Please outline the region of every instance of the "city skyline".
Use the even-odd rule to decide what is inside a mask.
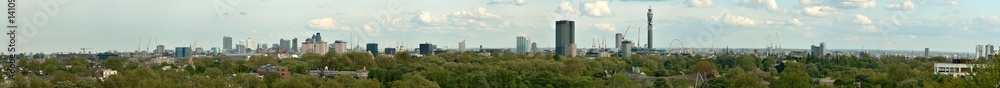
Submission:
[[[928,48],[933,51],[962,52],[974,52],[976,45],[997,44],[1000,31],[1000,12],[990,11],[998,1],[961,1],[949,0],[927,1],[892,0],[880,1],[858,0],[853,1],[833,0],[810,2],[795,0],[728,1],[696,0],[574,0],[570,1],[558,0],[451,0],[429,1],[385,0],[351,1],[344,0],[322,1],[304,1],[246,0],[233,2],[206,0],[154,1],[132,1],[98,0],[93,1],[69,1],[49,7],[56,8],[47,10],[36,1],[22,1],[19,7],[20,19],[40,25],[33,34],[29,29],[18,38],[18,52],[76,52],[85,47],[98,52],[113,50],[124,52],[164,45],[168,48],[193,46],[197,48],[223,47],[220,37],[227,36],[240,40],[251,39],[259,44],[278,44],[280,39],[309,38],[311,34],[322,33],[325,41],[341,40],[350,43],[352,47],[374,42],[389,48],[403,42],[413,50],[419,43],[430,43],[443,47],[448,46],[457,47],[459,42],[466,41],[469,46],[482,45],[487,48],[515,48],[517,36],[529,37],[541,48],[555,48],[555,20],[571,20],[576,22],[576,48],[589,48],[593,37],[614,41],[614,33],[625,33],[624,37],[638,46],[648,43],[645,31],[647,9],[652,9],[653,16],[654,48],[681,47],[670,44],[676,39],[684,42],[686,48],[764,48],[770,45],[779,45],[784,48],[797,49],[808,49],[813,45],[824,42],[832,49],[852,49],[921,50]],[[47,12],[48,18],[42,20],[30,18],[39,12]]]

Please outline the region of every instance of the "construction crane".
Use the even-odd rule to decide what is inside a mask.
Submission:
[[[626,32],[623,33],[623,37],[625,34],[626,36],[629,30],[630,26],[630,25],[626,28]]]

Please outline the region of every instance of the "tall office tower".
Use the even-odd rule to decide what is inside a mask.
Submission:
[[[223,51],[224,53],[228,53],[229,50],[233,50],[232,37],[228,36],[224,36],[223,41]]]
[[[246,42],[245,44],[247,48],[251,49],[251,51],[255,51],[257,49],[257,45],[252,39],[248,38],[247,39],[245,42]]]
[[[985,46],[981,45],[977,45],[976,48],[975,54],[976,53],[974,58],[976,58],[983,57],[984,53],[984,49],[983,47]]]
[[[286,51],[286,52],[290,50],[291,47],[290,42],[291,44],[290,40],[280,39],[279,42],[280,43],[276,46],[273,47],[277,47],[276,50],[277,51]]]
[[[320,35],[320,33],[315,33],[317,34],[313,35],[312,40],[315,41],[322,41],[322,39]]]
[[[516,42],[516,51],[519,53],[526,53],[530,52],[529,49],[530,49],[529,44],[530,46],[530,39],[528,37],[522,36],[518,36]]]
[[[811,47],[811,51],[813,55],[815,55],[820,56],[825,55],[825,43],[823,42],[821,42],[819,46],[813,45]]]
[[[197,47],[199,48],[195,48],[194,52],[191,52],[196,55],[196,54],[203,53],[204,53],[204,52],[203,48]]]
[[[567,47],[565,48],[568,48],[567,52],[567,56],[574,57],[583,52],[578,51],[576,47],[578,46],[575,44],[571,44]]]
[[[383,52],[386,54],[391,55],[395,55],[396,51],[396,48],[385,48]]]
[[[298,48],[299,46],[298,47],[298,42],[297,38],[293,38],[291,44],[291,48],[290,48],[291,50],[289,51],[294,52],[299,52]]]
[[[459,42],[459,47],[458,51],[461,51],[459,52],[464,51],[466,50],[465,45],[466,47],[466,41],[464,40],[461,42]]]
[[[235,52],[233,53],[237,53],[241,54],[245,52],[245,47],[246,49],[245,45],[240,44],[236,44],[238,45],[235,45],[235,47],[233,51]]]
[[[341,53],[341,54],[346,52],[348,51],[347,48],[347,42],[342,41],[340,40],[336,40],[334,44],[334,51],[337,53]]]
[[[617,51],[621,48],[622,45],[621,43],[622,43],[624,39],[624,35],[621,33],[617,33],[615,39],[615,50],[613,51],[619,52],[621,51]]]
[[[379,51],[378,44],[376,43],[368,43],[366,46],[366,50],[372,54],[374,56],[372,57],[377,57],[378,54],[379,56]]]
[[[434,53],[435,48],[436,50],[436,46],[432,44],[428,43],[422,43],[424,44],[419,44],[419,53],[426,56],[429,55],[433,55]]]
[[[620,57],[627,57],[631,55],[632,42],[627,40],[625,40],[621,42],[620,50],[617,50],[620,52],[618,52]]]
[[[531,43],[531,52],[539,52],[540,51],[538,47],[537,48],[537,43],[533,43],[535,42]]]
[[[266,44],[260,44],[259,46],[261,47],[257,50],[267,51],[267,49],[271,48]]]
[[[157,45],[156,48],[156,50],[154,50],[154,53],[161,54],[167,53],[165,49],[165,46],[163,45]]]
[[[820,46],[822,53],[825,53],[825,51],[827,48],[825,42],[821,42],[820,45]]]
[[[323,54],[327,53],[329,49],[327,48],[329,47],[327,43],[327,42],[321,40],[319,33],[316,33],[316,35],[314,35],[310,38],[307,38],[305,42],[302,43],[302,49],[301,47],[302,53],[312,53]]]
[[[924,55],[925,57],[929,57],[929,48],[925,48]]]
[[[570,46],[575,44],[574,25],[574,21],[562,20],[558,21],[557,20],[555,24],[556,26],[556,49],[555,51],[557,55],[560,55],[572,57],[572,54],[576,51],[571,51],[575,49],[576,48],[572,46]]]
[[[651,12],[652,10],[650,5],[650,8],[648,9],[647,18],[648,20],[647,21],[648,25],[647,30],[648,28],[647,39],[647,43],[648,41],[646,48],[652,49],[653,47],[653,41],[652,37],[653,35],[653,31],[652,33],[653,27],[651,21],[652,21],[653,13]]]
[[[272,50],[276,52],[282,50],[286,48],[280,47],[280,43],[278,44],[274,44],[270,45],[273,46],[268,49],[271,50]]]
[[[185,58],[190,57],[191,50],[190,47],[176,47],[175,50],[175,58]]]
[[[994,47],[994,45],[988,44],[983,48],[985,48],[984,53],[985,53],[985,57],[987,57],[989,59],[993,59],[993,57],[996,53]]]

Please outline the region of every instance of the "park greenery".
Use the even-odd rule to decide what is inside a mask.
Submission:
[[[786,56],[782,57],[768,56],[721,54],[714,56],[690,55],[672,55],[668,56],[648,55],[617,56],[592,58],[588,57],[566,57],[540,53],[503,53],[497,52],[486,54],[463,52],[422,56],[412,55],[404,52],[376,57],[364,52],[351,52],[340,54],[331,52],[324,54],[305,54],[295,58],[279,58],[272,56],[257,56],[246,59],[232,59],[225,57],[204,58],[180,59],[173,63],[145,63],[150,60],[118,58],[114,57],[103,60],[90,60],[79,58],[28,60],[21,57],[17,64],[25,70],[19,70],[13,79],[5,80],[0,87],[9,88],[92,88],[96,87],[109,88],[300,88],[607,88],[762,88],[766,87],[783,88],[845,88],[866,87],[907,88],[913,87],[952,88],[996,88],[1000,80],[1000,70],[997,65],[1000,61],[980,59],[972,63],[981,64],[975,70],[975,75],[967,77],[957,77],[934,74],[933,63],[943,63],[951,61],[943,57],[921,57],[909,58],[892,56],[875,59],[869,56],[821,56],[811,55],[800,57]],[[369,71],[368,78],[356,78],[345,76],[325,78],[309,75],[306,71],[326,68],[347,71],[365,69]],[[277,75],[258,76],[255,71],[263,65],[287,66],[292,74],[289,78],[282,78]],[[100,66],[106,69],[116,70],[119,74],[111,75],[102,81],[92,78],[97,68],[89,67]],[[819,79],[828,78],[835,80],[834,85],[819,85]],[[632,72],[633,67],[642,72]]]

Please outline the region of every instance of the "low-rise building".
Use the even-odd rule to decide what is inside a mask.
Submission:
[[[340,75],[345,75],[353,77],[357,79],[364,79],[368,77],[368,72],[365,68],[355,71],[340,71],[331,69],[323,68],[325,69],[317,70],[310,70],[309,73],[310,75],[317,76],[325,78],[333,78]]]
[[[935,74],[946,75],[954,77],[958,77],[972,75],[973,69],[972,69],[976,64],[956,63],[935,63],[934,66],[934,72]]]
[[[261,76],[265,76],[269,74],[277,74],[281,76],[283,78],[287,78],[291,75],[288,69],[288,67],[284,66],[278,66],[266,65],[257,69],[257,75]]]

